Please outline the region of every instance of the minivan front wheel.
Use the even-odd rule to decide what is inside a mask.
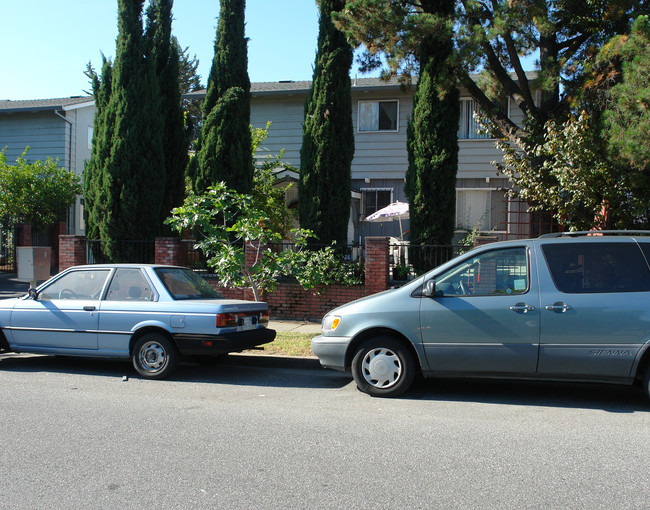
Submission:
[[[415,363],[413,355],[403,343],[391,337],[376,337],[362,343],[356,352],[351,365],[352,374],[359,390],[372,396],[383,397],[393,397],[401,394],[409,388],[415,378]]]

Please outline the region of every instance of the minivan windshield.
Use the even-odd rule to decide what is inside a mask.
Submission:
[[[202,299],[223,299],[223,296],[201,277],[188,268],[167,267],[155,269],[160,279],[175,300]]]

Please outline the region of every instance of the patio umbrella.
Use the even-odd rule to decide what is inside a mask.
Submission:
[[[373,222],[385,222],[399,220],[400,228],[400,238],[403,238],[402,224],[401,219],[409,219],[409,204],[407,203],[396,201],[366,217],[364,221]]]

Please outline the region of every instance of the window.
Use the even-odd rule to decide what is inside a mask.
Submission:
[[[109,272],[108,270],[81,270],[68,273],[58,279],[39,292],[38,299],[44,301],[49,301],[57,299],[79,300],[98,299]]]
[[[392,188],[378,188],[376,189],[362,189],[363,207],[363,216],[366,217],[372,214],[378,210],[389,205],[392,201]]]
[[[108,292],[106,296],[106,300],[151,301],[155,298],[151,286],[142,273],[140,269],[118,268],[109,286]]]
[[[460,99],[460,115],[458,133],[458,139],[482,139],[491,138],[490,133],[483,133],[479,132],[481,127],[474,114],[480,109],[478,102],[472,99]],[[508,106],[509,102],[507,98],[499,103],[499,108],[504,114],[508,115]]]
[[[507,227],[508,200],[505,190],[485,189],[469,190],[462,189],[457,190],[456,203],[456,229],[471,230],[475,228],[481,231],[488,231],[492,230],[501,231],[505,231]]]
[[[484,252],[477,256],[465,260],[436,278],[436,296],[482,296],[499,294],[514,295],[526,293],[528,289],[528,264],[525,247],[517,247]]]
[[[358,126],[358,131],[398,131],[398,100],[390,100],[388,101],[359,101]]]
[[[594,293],[635,292],[650,291],[650,272],[644,257],[636,244],[628,243],[605,242],[583,243],[562,243],[542,245],[542,250],[557,289],[564,293]]]

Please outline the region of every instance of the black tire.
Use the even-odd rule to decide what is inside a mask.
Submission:
[[[649,365],[647,366],[646,366],[644,375],[643,380],[643,389],[646,396],[646,397],[650,399],[650,365]]]
[[[372,396],[381,397],[393,397],[401,394],[407,390],[414,380],[416,368],[414,358],[410,350],[401,342],[391,337],[375,337],[364,342],[358,349],[353,359],[351,369],[353,377],[359,390]]]
[[[133,366],[140,376],[147,379],[161,379],[166,377],[172,373],[177,367],[179,355],[173,343],[164,335],[157,333],[149,333],[142,336],[136,343],[132,352],[132,358]]]

